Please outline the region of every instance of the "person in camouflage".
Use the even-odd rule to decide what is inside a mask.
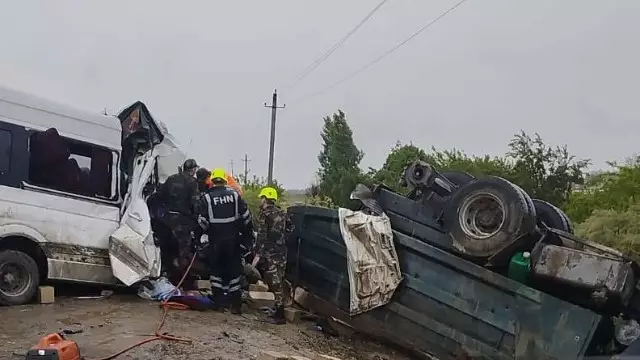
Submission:
[[[258,218],[258,228],[256,242],[258,256],[265,260],[267,268],[265,275],[265,281],[275,296],[276,303],[269,316],[268,321],[274,324],[285,324],[284,311],[284,296],[290,295],[283,292],[283,285],[285,273],[287,257],[286,234],[291,231],[292,226],[286,212],[276,205],[278,197],[277,191],[272,187],[265,187],[260,191],[259,196],[262,201]]]

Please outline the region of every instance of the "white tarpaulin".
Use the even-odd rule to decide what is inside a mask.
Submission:
[[[402,280],[398,257],[394,246],[392,230],[389,219],[384,213],[380,216],[368,215],[361,212],[355,212],[348,209],[339,208],[339,218],[341,233],[347,248],[347,262],[350,285],[350,315],[356,315],[386,304],[389,302],[395,290]]]

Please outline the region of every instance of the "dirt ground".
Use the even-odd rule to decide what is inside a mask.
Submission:
[[[228,313],[171,310],[164,331],[174,335],[193,339],[192,344],[158,341],[146,344],[123,355],[117,359],[215,360],[252,359],[262,350],[274,350],[290,355],[324,354],[338,357],[343,360],[405,360],[410,358],[376,343],[361,339],[350,339],[328,336],[314,327],[314,323],[304,321],[297,325],[290,324],[278,326],[264,322],[264,315],[246,308],[242,318]],[[0,359],[23,359],[28,348],[34,345],[42,335],[66,329],[82,329],[81,333],[66,336],[78,342],[83,356],[88,360],[97,359],[110,355],[142,339],[154,332],[162,312],[157,303],[143,300],[134,295],[119,294],[106,299],[91,300],[57,296],[55,304],[43,305],[29,305],[14,307],[0,307]]]

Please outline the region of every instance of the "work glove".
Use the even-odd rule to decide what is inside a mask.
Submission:
[[[209,225],[209,223],[207,219],[200,215],[199,214],[197,221],[199,226],[205,231],[208,229]]]
[[[209,246],[209,241],[208,234],[204,233],[206,234],[202,234],[200,238],[196,240],[194,237],[192,244],[195,251],[200,251],[204,249]]]

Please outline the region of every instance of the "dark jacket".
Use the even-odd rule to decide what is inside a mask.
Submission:
[[[192,217],[195,216],[195,212],[199,194],[196,179],[185,173],[179,173],[170,176],[161,187],[159,191],[159,195],[161,200],[165,205],[166,210],[170,213],[183,215]]]
[[[200,196],[199,214],[208,220],[209,226],[207,232],[211,241],[215,241],[216,238],[237,238],[239,233],[250,234],[253,232],[252,221],[252,217],[247,205],[239,194],[232,189],[222,186],[213,186]]]

